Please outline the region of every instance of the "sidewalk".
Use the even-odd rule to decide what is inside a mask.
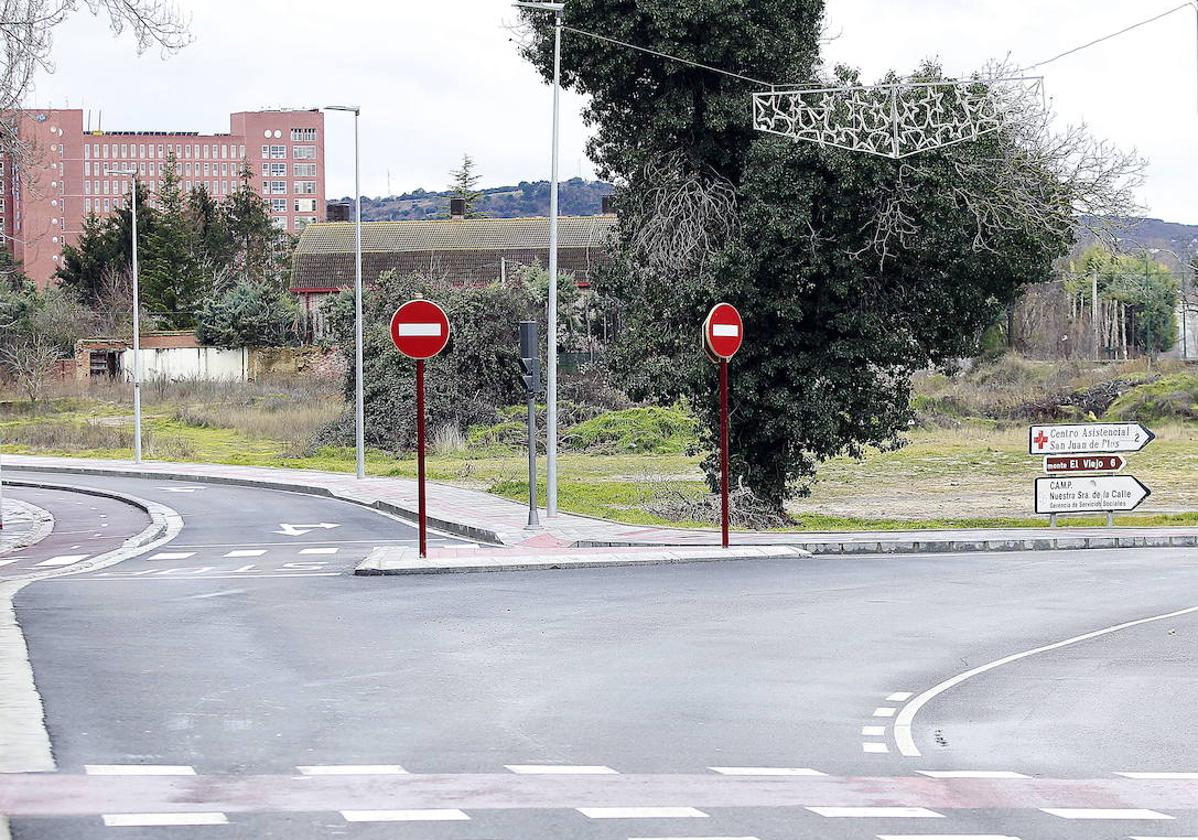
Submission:
[[[431,482],[428,487],[428,526],[496,547],[474,552],[472,562],[465,562],[451,549],[430,552],[431,557],[445,560],[445,568],[494,566],[509,569],[512,557],[527,555],[529,567],[562,566],[568,556],[591,565],[606,565],[600,558],[621,556],[627,561],[657,555],[657,562],[688,562],[686,553],[674,553],[677,559],[668,559],[665,549],[700,548],[695,559],[717,559],[709,549],[719,545],[719,531],[635,526],[564,513],[550,520],[541,514],[542,529],[526,530],[527,506],[481,492]],[[974,529],[854,532],[761,532],[733,533],[733,549],[717,556],[734,560],[739,549],[770,546],[798,549],[783,554],[838,554],[1037,550],[1131,547],[1198,547],[1198,527],[1043,528],[1027,529]],[[416,482],[408,479],[369,477],[360,481],[347,474],[252,467],[154,462],[136,465],[131,462],[36,456],[4,455],[4,467],[18,479],[20,471],[32,471],[131,476],[231,484],[310,493],[367,505],[414,522],[417,508]],[[385,574],[390,563],[408,573],[418,565],[396,548],[368,559],[361,573]]]

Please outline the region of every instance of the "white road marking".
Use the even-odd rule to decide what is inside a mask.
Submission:
[[[575,810],[592,819],[606,819],[677,818],[707,818],[708,814],[691,807],[583,807]]]
[[[712,771],[723,775],[742,776],[825,776],[825,773],[809,768],[761,767],[708,767]]]
[[[886,726],[863,726],[860,733],[864,736],[884,736],[886,732]]]
[[[953,834],[955,835],[877,835],[878,840],[1020,840],[1020,838],[1006,835]]]
[[[882,717],[887,718],[892,717],[896,714],[896,709],[892,707],[879,707],[874,710],[873,715],[875,717]]]
[[[508,770],[516,774],[529,775],[600,775],[614,774],[618,772],[609,767],[594,765],[504,765]]]
[[[954,771],[922,771],[916,771],[922,775],[932,778],[943,779],[964,778],[987,779],[1025,779],[1030,777],[1014,771],[974,771],[970,770]]]
[[[913,696],[913,692],[895,692],[886,697],[887,701],[894,702],[903,702],[909,699]]]
[[[189,596],[189,599],[208,599],[233,595],[245,594],[246,590],[237,589],[233,590],[226,590]]]
[[[846,807],[807,807],[808,810],[821,816],[837,818],[943,818],[945,815],[920,807],[888,806],[848,806]]]
[[[409,772],[399,765],[391,764],[389,765],[326,765],[298,766],[297,770],[303,775],[308,776],[360,775],[403,775]]]
[[[160,487],[157,489],[175,493],[192,493],[205,489],[201,486],[187,486],[185,487]]]
[[[267,551],[264,549],[241,549],[227,552],[222,556],[229,558],[256,557],[264,555]]]
[[[84,560],[90,556],[86,554],[81,554],[77,555],[64,555],[53,557],[35,564],[40,567],[57,566],[63,566]]]
[[[302,555],[328,555],[335,554],[340,550],[335,547],[322,547],[320,548],[309,548],[301,549],[299,553]]]
[[[223,812],[191,812],[189,813],[162,813],[106,814],[101,816],[106,827],[149,827],[203,825],[224,825],[229,822]]]
[[[144,764],[109,765],[85,764],[84,768],[87,775],[103,776],[192,776],[196,775],[194,768],[186,765],[152,765]]]
[[[194,556],[195,552],[160,552],[147,558],[148,561],[167,560],[179,560],[188,558]]]
[[[1119,772],[1114,774],[1116,775],[1131,779],[1150,780],[1198,780],[1198,772]]]
[[[408,809],[406,810],[352,810],[339,812],[347,822],[395,822],[418,821],[463,821],[471,818],[459,809]]]
[[[1040,808],[1042,812],[1065,819],[1088,820],[1171,820],[1175,818],[1156,811],[1146,809],[1123,808]]]
[[[712,837],[686,836],[684,837],[633,837],[628,840],[759,840],[759,838],[753,836],[741,837]]]
[[[864,753],[889,753],[889,748],[886,743],[870,742],[864,742],[862,745]]]
[[[1156,836],[1131,836],[1128,840],[1198,840],[1198,836],[1194,836],[1172,836],[1168,837]]]
[[[234,580],[255,579],[259,580],[272,579],[276,580],[297,578],[339,576],[340,572],[305,573],[295,572],[273,573],[264,572],[253,574],[213,574],[165,577],[161,576],[147,577],[120,576],[102,574],[91,576],[55,579],[54,583],[81,582],[123,582],[146,581],[163,582],[172,581],[176,582],[200,580]]]
[[[280,529],[272,532],[288,536],[302,536],[313,530],[322,529],[326,530],[340,527],[339,524],[331,523],[301,524],[280,523]]]
[[[1123,623],[998,659],[964,672],[944,681],[925,691],[907,703],[899,713],[894,724],[896,741],[900,753],[905,756],[921,756],[911,734],[914,718],[924,705],[946,691],[975,676],[1027,657],[1061,648],[1139,625],[1198,612],[1197,606],[1168,613]]]
[[[0,567],[2,567],[16,563],[25,558],[14,558],[12,559],[4,560],[0,560]]]

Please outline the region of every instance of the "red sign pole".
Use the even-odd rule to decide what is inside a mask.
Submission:
[[[426,504],[425,481],[425,416],[424,393],[424,360],[419,358],[416,362],[416,403],[417,425],[418,473],[418,518],[419,540],[419,556],[424,559],[427,555],[426,536]]]
[[[721,428],[720,432],[721,458],[721,513],[722,547],[729,548],[729,426],[728,361],[725,359],[720,361],[720,396]]]

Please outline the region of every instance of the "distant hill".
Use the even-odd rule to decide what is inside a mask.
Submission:
[[[1162,249],[1156,258],[1174,270],[1178,269],[1177,259],[1166,251],[1185,257],[1198,253],[1198,225],[1189,225],[1150,218],[1123,219],[1113,232],[1120,238],[1120,251],[1132,253],[1146,249]],[[1077,249],[1083,249],[1095,241],[1088,231],[1084,231],[1079,237]]]
[[[448,214],[450,191],[430,192],[420,189],[399,196],[377,197],[363,197],[362,212],[364,221],[414,220],[443,217]],[[483,189],[484,197],[475,210],[494,218],[547,216],[549,212],[549,181],[536,181]],[[602,196],[614,193],[614,186],[604,182],[577,178],[559,183],[559,208],[562,215],[584,216],[600,214]],[[352,196],[338,200],[352,203]]]

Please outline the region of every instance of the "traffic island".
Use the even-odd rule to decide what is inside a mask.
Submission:
[[[417,549],[384,547],[374,549],[355,570],[356,575],[364,576],[548,570],[617,567],[766,559],[803,559],[811,556],[810,552],[796,546],[736,546],[729,548],[707,547],[669,547],[601,548],[519,547],[508,549],[481,548],[477,549],[453,548],[433,549],[423,559]]]

